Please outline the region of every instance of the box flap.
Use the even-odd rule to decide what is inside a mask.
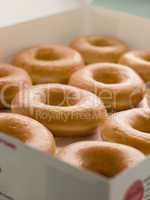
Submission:
[[[69,10],[80,7],[84,1],[82,0],[37,0],[25,0],[27,1],[21,0],[14,0],[12,1],[8,0],[4,0],[0,8],[0,27],[11,25],[29,20],[37,18],[42,17],[60,12],[67,10]]]
[[[103,7],[112,9],[126,12],[130,14],[139,16],[148,17],[149,19],[150,15],[149,9],[150,7],[150,1],[146,0],[115,0],[93,0],[92,3],[97,6],[100,5],[98,6],[103,6]]]
[[[12,138],[0,132],[0,200],[51,200],[62,200],[72,200],[81,199],[85,200],[90,199],[96,200],[98,195],[103,199],[107,199],[108,193],[108,189],[109,185],[108,180],[104,177],[100,177],[90,172],[80,170],[56,159],[47,154],[47,155],[42,153],[22,144],[21,142],[14,138]],[[90,192],[88,193],[86,188],[90,188]]]

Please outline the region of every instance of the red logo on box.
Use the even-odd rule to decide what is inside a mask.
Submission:
[[[139,180],[140,181],[137,181],[131,186],[127,192],[125,197],[124,200],[142,200],[144,195],[144,187],[143,182]]]
[[[0,138],[0,144],[2,144],[9,148],[13,150],[16,150],[16,145],[13,144],[5,140]]]

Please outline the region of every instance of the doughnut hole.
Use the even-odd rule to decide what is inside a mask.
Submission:
[[[0,78],[2,78],[10,75],[9,71],[8,73],[7,70],[2,70],[4,71],[0,70]]]
[[[78,94],[74,92],[64,90],[60,89],[49,89],[51,90],[47,90],[45,94],[46,94],[46,101],[45,103],[52,106],[60,106],[64,107],[73,106],[77,104],[80,100],[80,98]]]
[[[96,39],[90,39],[89,41],[91,45],[98,47],[108,47],[113,45],[107,40],[103,38],[98,38]]]
[[[60,59],[59,54],[58,56],[58,52],[57,54],[53,49],[44,48],[39,49],[36,53],[36,59],[44,61],[54,61]]]
[[[123,157],[121,156],[123,155],[118,154],[117,150],[113,150],[114,152],[112,153],[112,149],[110,152],[109,150],[104,148],[103,149],[93,148],[89,148],[91,149],[82,150],[82,152],[80,152],[82,162],[81,167],[90,171],[92,171],[98,174],[103,175],[107,177],[112,177],[121,172],[127,167]],[[120,162],[117,161],[120,160]]]
[[[19,87],[19,84],[13,84],[15,85],[7,84],[9,85],[4,85],[6,86],[2,88],[1,96],[0,99],[2,103],[3,106],[5,106],[5,108],[10,109],[12,100],[14,98],[14,94],[17,94],[18,93],[20,88],[21,88],[21,84]]]
[[[94,81],[95,79],[97,82],[101,82],[105,84],[118,84],[124,81],[124,79],[122,75],[114,70],[111,71],[106,69],[100,70],[102,69],[96,69],[93,74]]]
[[[17,84],[8,84],[10,83],[6,84],[5,86],[1,87],[1,94],[0,99],[2,103],[6,108],[10,108],[11,101],[13,98],[15,93],[16,95],[19,90],[18,82]],[[0,74],[0,78],[2,79],[6,77],[8,77],[12,74],[6,70],[4,70],[2,71],[1,69]]]
[[[135,129],[141,132],[143,132],[149,134],[150,132],[150,117],[148,116],[139,115],[138,117],[137,117],[133,120],[132,121],[131,126]]]
[[[146,55],[144,58],[145,61],[150,62],[150,55]]]
[[[150,62],[150,52],[146,52],[146,53],[141,51],[140,52],[136,52],[135,55],[141,59],[146,62]]]

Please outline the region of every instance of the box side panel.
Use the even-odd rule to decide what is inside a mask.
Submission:
[[[112,186],[110,192],[111,190],[110,196],[110,200],[133,200],[131,199],[140,200],[146,200],[150,199],[150,175],[149,171],[150,167],[150,158],[148,159],[132,170],[130,170],[122,175],[118,177],[112,181]]]
[[[102,7],[92,7],[92,8],[88,10],[88,15],[87,20],[88,28],[85,30],[85,34],[96,35],[105,35],[118,37],[128,43],[130,48],[149,48],[150,39],[149,34],[150,36],[150,21],[141,17],[131,16],[130,15],[101,8]]]
[[[0,135],[0,140],[0,200],[23,200],[38,199],[36,200],[46,199],[46,170],[43,169],[43,162],[42,165],[39,161],[38,157],[32,153],[32,150],[24,149],[23,145],[5,136]]]
[[[8,27],[9,28],[1,28],[0,31],[0,45],[1,43],[0,52],[0,56],[2,61],[4,61],[8,59],[9,58],[19,50],[40,44],[54,43],[57,44],[68,44],[72,39],[73,38],[81,32],[83,23],[82,22],[83,17],[82,13],[82,9],[77,9],[77,10],[61,13],[63,14],[54,15],[49,17],[43,18],[37,20]]]
[[[2,135],[0,137],[0,200],[28,200],[32,199],[41,200],[75,200],[79,199],[86,200],[97,200],[99,196],[103,199],[108,200],[108,183],[96,176],[90,173],[82,172],[81,171],[52,158],[41,153],[26,147],[19,142],[9,137]]]
[[[57,170],[56,168],[52,170],[52,169],[49,168],[48,172],[49,176],[48,174],[49,179],[47,181],[47,198],[45,199],[49,200],[50,197],[53,197],[53,200],[61,200],[59,199],[68,200],[75,200],[79,199],[86,200],[95,200],[99,199],[108,200],[109,194],[109,184],[104,183],[103,181],[99,181],[97,184],[92,182],[91,180],[87,181],[80,179],[78,175],[78,177],[72,175],[68,173],[67,172],[66,170],[64,171]],[[80,174],[80,177],[82,177],[82,174]],[[52,179],[53,181],[49,180]]]

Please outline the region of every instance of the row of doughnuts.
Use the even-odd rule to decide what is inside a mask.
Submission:
[[[84,64],[105,63],[119,63],[127,66],[131,68],[137,72],[142,78],[146,82],[150,81],[150,50],[135,50],[129,51],[129,47],[123,42],[115,38],[110,37],[90,36],[86,37],[81,37],[74,40],[70,45],[71,48],[65,46],[59,45],[43,45],[22,50],[13,57],[12,64],[17,66],[26,70],[30,75],[34,84],[47,83],[67,83],[71,74],[84,66]]]
[[[65,84],[67,83],[80,88],[88,90],[100,97],[109,111],[118,111],[131,108],[137,106],[142,99],[145,92],[145,86],[142,80],[135,72],[139,73],[145,81],[145,75],[149,77],[150,71],[149,73],[148,51],[139,51],[135,55],[135,51],[131,52],[127,52],[128,46],[117,39],[105,37],[92,36],[92,37],[79,38],[74,41],[70,45],[72,48],[60,45],[43,45],[23,50],[16,54],[12,60],[13,65],[25,70],[30,75],[33,84],[54,83],[61,83]],[[17,84],[22,85],[25,81],[20,82],[20,80],[15,80],[15,73],[10,68],[2,66],[2,68],[8,69],[10,80],[6,80],[1,84],[6,95],[11,93],[15,94],[15,90],[17,90]],[[3,87],[5,84],[10,85],[15,85],[13,88]],[[5,105],[11,101],[7,101],[7,96],[2,100],[6,100]],[[26,82],[29,82],[29,78],[26,77]],[[87,64],[92,64],[85,67],[84,63]],[[129,67],[122,66],[122,64],[129,66]],[[87,61],[88,57],[92,61]],[[139,72],[142,71],[143,75]],[[118,62],[121,64],[115,64]],[[11,92],[7,91],[11,89]],[[134,72],[131,68],[135,70]]]
[[[144,154],[150,154],[150,138],[148,133],[150,132],[150,113],[149,109],[140,108],[130,109],[138,106],[144,96],[146,91],[145,82],[149,82],[150,66],[149,58],[150,52],[141,50],[135,51],[129,51],[127,45],[123,42],[115,38],[109,37],[89,36],[75,39],[69,47],[58,45],[43,45],[23,50],[16,54],[12,60],[12,65],[0,64],[0,71],[1,75],[0,82],[0,92],[6,96],[1,95],[1,107],[5,107],[6,103],[11,104],[11,111],[14,113],[0,113],[0,130],[8,134],[12,134],[26,144],[55,156],[56,146],[54,136],[68,137],[81,136],[86,136],[92,134],[94,129],[100,127],[102,139],[106,142],[99,141],[75,143],[68,146],[58,153],[57,158],[81,168],[87,169],[106,176],[111,177],[128,168],[134,166],[145,158]],[[123,111],[109,116],[107,111]],[[38,134],[38,127],[42,131]],[[150,98],[146,98],[146,102]],[[34,86],[31,86],[33,82]],[[23,134],[24,130],[26,134]]]

